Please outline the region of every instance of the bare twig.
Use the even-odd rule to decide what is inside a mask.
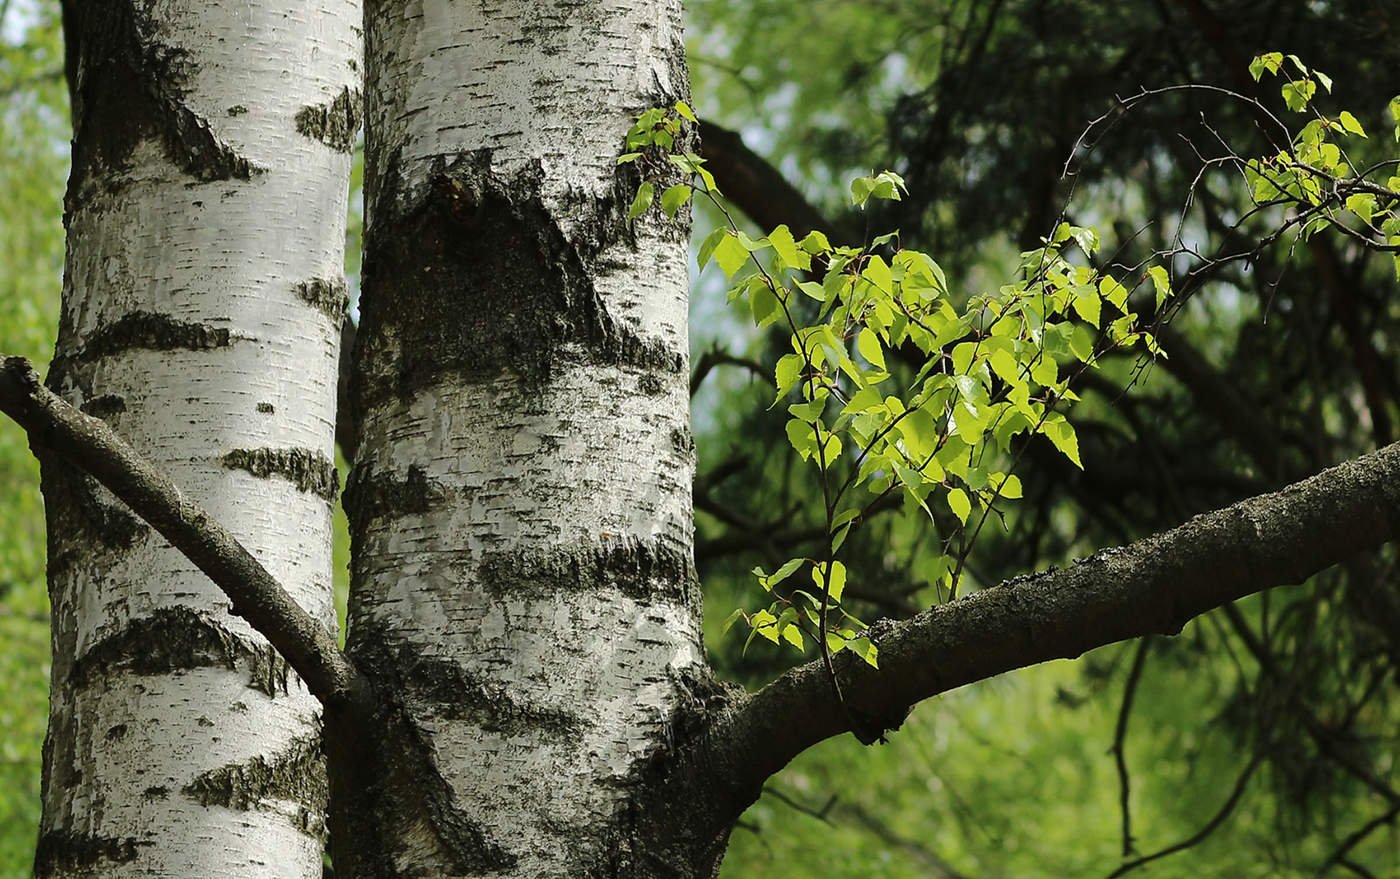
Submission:
[[[1151,638],[1140,639],[1124,688],[1124,692],[1116,725],[1112,749],[1119,778],[1123,857],[1130,857],[1135,851],[1131,825],[1130,798],[1130,776],[1125,754],[1125,746],[1129,721],[1136,692],[1152,642]]]

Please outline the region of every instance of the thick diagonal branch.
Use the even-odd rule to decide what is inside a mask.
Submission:
[[[1303,580],[1332,565],[1400,536],[1400,444],[1393,444],[1292,485],[1195,518],[1174,529],[1119,548],[1104,550],[1067,568],[1012,579],[999,586],[871,631],[879,647],[879,670],[843,653],[837,666],[850,711],[865,727],[854,731],[867,741],[898,726],[912,705],[943,692],[1008,671],[1057,658],[1073,658],[1097,647],[1138,636],[1176,634],[1192,618],[1243,596]],[[811,745],[852,729],[850,718],[832,699],[824,668],[814,661],[791,671],[720,716],[711,729],[701,762],[723,769],[737,801],[748,795],[738,787],[766,778]]]
[[[203,571],[231,599],[233,612],[247,620],[290,664],[324,706],[363,716],[371,698],[367,683],[339,649],[332,633],[300,606],[230,532],[214,520],[104,422],[81,413],[44,387],[27,359],[0,355],[0,409],[27,431],[36,453],[53,452],[94,477]]]

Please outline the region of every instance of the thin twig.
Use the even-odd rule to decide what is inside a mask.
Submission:
[[[1152,642],[1151,637],[1140,640],[1124,686],[1124,691],[1116,725],[1112,749],[1119,778],[1123,858],[1133,856],[1135,850],[1131,826],[1130,797],[1130,776],[1125,754],[1125,746],[1130,716],[1135,695]]]

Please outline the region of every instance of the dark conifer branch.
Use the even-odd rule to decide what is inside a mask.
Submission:
[[[54,453],[98,480],[212,579],[232,601],[232,612],[244,618],[279,651],[323,705],[359,714],[367,708],[370,696],[367,683],[339,649],[333,634],[303,609],[229,531],[214,520],[104,422],[80,412],[45,388],[26,358],[0,356],[0,409],[26,430],[36,454]]]

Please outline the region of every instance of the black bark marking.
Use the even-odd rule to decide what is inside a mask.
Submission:
[[[256,643],[235,634],[206,614],[186,607],[156,609],[150,616],[129,622],[124,628],[100,640],[74,662],[71,671],[72,685],[79,688],[93,684],[112,672],[120,671],[141,675],[156,675],[220,665],[235,669],[243,662],[248,668],[251,686],[270,696],[288,692],[290,666],[270,645]]]
[[[475,578],[482,589],[496,596],[540,596],[560,592],[578,592],[612,588],[632,598],[643,601],[663,598],[684,602],[692,600],[697,578],[691,554],[687,549],[671,545],[665,539],[609,538],[603,544],[543,551],[517,551],[486,554],[477,566]]]
[[[295,802],[305,807],[296,826],[305,831],[319,832],[319,826],[306,822],[307,814],[323,815],[328,799],[328,788],[319,737],[312,736],[294,739],[285,750],[269,759],[259,755],[244,763],[227,765],[201,774],[181,790],[185,795],[204,806],[216,805],[240,811],[247,811],[258,807],[271,798]]]
[[[195,66],[189,51],[157,42],[149,15],[133,0],[75,3],[65,9],[65,34],[70,41],[69,56],[79,61],[69,69],[75,129],[73,167],[66,207],[71,211],[95,191],[119,188],[133,149],[145,139],[158,138],[173,165],[200,182],[250,178],[261,171],[217,137],[208,122],[189,109],[184,102]]]
[[[275,407],[270,402],[258,402],[255,407],[257,412],[261,414],[275,414]]]
[[[357,89],[352,90],[347,87],[330,102],[303,107],[294,117],[297,131],[307,137],[317,140],[338,151],[348,153],[352,151],[356,135],[360,127],[362,116],[362,93]]]
[[[447,489],[427,476],[425,470],[420,465],[411,465],[404,480],[389,474],[375,473],[366,464],[353,468],[348,481],[343,505],[359,530],[360,524],[381,516],[421,515],[443,502],[447,496]]]
[[[93,331],[76,359],[89,359],[109,356],[132,349],[167,350],[209,350],[229,346],[231,333],[228,328],[179,320],[170,315],[140,311],[134,311]]]
[[[126,405],[123,397],[115,394],[103,394],[86,400],[80,407],[85,414],[106,420],[112,416],[126,411]]]
[[[291,482],[299,491],[317,495],[329,501],[334,501],[339,489],[339,476],[334,462],[320,452],[302,448],[260,448],[256,449],[236,449],[223,456],[222,463],[225,468],[243,470],[261,478],[277,476]]]
[[[128,550],[149,535],[150,528],[121,504],[104,500],[100,486],[96,479],[72,466],[45,455],[42,485],[48,511],[49,527],[52,533],[62,533],[74,536],[79,540],[65,541],[60,548],[50,542],[50,568],[55,571],[61,570],[74,559],[87,557],[95,547],[116,551]]]
[[[425,709],[442,718],[470,721],[481,729],[511,737],[536,732],[559,738],[575,738],[590,725],[586,719],[565,711],[532,705],[520,701],[506,688],[485,682],[449,659],[423,655],[420,648],[394,643],[379,634],[358,640],[352,654],[361,667],[387,670],[393,681],[392,685],[399,701],[416,709]]]
[[[391,395],[408,396],[448,372],[472,381],[490,381],[509,370],[531,386],[543,385],[558,364],[630,365],[667,374],[683,373],[685,353],[644,337],[609,314],[595,287],[595,278],[609,270],[598,258],[609,245],[632,235],[624,213],[636,185],[630,165],[620,169],[613,191],[603,198],[577,197],[565,205],[548,206],[542,198],[543,171],[537,162],[508,177],[491,172],[489,152],[483,150],[440,165],[425,196],[402,216],[385,216],[379,222],[397,232],[368,240],[361,328],[361,367],[356,397],[362,407]],[[389,190],[374,197],[375,209],[397,214],[398,195]],[[397,186],[398,173],[393,163],[384,175],[386,188]]]
[[[117,838],[75,833],[66,831],[55,831],[41,835],[37,847],[35,859],[35,876],[60,875],[87,874],[103,863],[126,863],[137,859],[139,846],[150,845],[133,837]]]
[[[349,303],[346,282],[341,278],[322,278],[318,277],[295,284],[295,291],[299,297],[332,319],[337,327],[341,325]]]
[[[331,760],[332,786],[336,792],[333,837],[342,842],[334,849],[352,874],[377,879],[394,879],[400,875],[393,854],[398,828],[381,825],[381,816],[394,816],[396,821],[419,821],[432,828],[436,846],[435,858],[445,875],[474,875],[507,870],[515,865],[518,858],[489,837],[479,823],[459,809],[453,791],[436,764],[433,742],[414,718],[408,704],[439,701],[440,706],[427,705],[429,714],[439,714],[441,704],[463,695],[444,692],[454,677],[441,660],[421,657],[414,646],[391,644],[380,636],[360,637],[350,652],[363,661],[383,701],[375,745]],[[424,674],[433,680],[420,682]]]

